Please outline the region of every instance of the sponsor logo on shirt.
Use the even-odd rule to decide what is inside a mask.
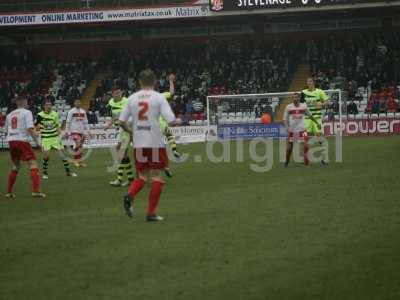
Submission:
[[[138,125],[136,128],[136,130],[138,130],[151,131],[151,126],[149,125]]]

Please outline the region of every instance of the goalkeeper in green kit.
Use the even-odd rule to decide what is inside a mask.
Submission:
[[[316,136],[320,145],[322,145],[322,142],[320,138],[322,134],[322,110],[326,107],[327,101],[329,98],[324,91],[320,89],[315,87],[315,80],[311,77],[307,79],[307,89],[304,89],[301,94],[301,102],[307,104],[308,108],[311,113],[313,117],[318,123],[313,122],[309,117],[306,117],[305,122],[305,128],[309,136]],[[322,159],[321,162],[324,166],[325,164],[324,158]]]

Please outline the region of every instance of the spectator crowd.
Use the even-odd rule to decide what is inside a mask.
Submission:
[[[217,44],[205,43],[193,46],[177,47],[165,47],[133,53],[125,49],[116,50],[108,55],[108,69],[110,76],[103,80],[102,84],[97,88],[95,98],[92,102],[91,110],[99,111],[101,116],[107,112],[105,105],[111,97],[110,91],[113,85],[119,85],[128,95],[138,88],[135,78],[143,68],[152,68],[160,77],[157,88],[161,91],[169,90],[167,75],[172,72],[177,74],[177,85],[175,95],[170,104],[176,113],[182,115],[203,114],[206,104],[206,96],[210,94],[227,94],[275,92],[284,90],[288,85],[295,67],[296,55],[294,48],[287,43],[276,43],[272,45],[262,44],[248,44],[237,42],[231,42],[227,44]]]
[[[104,54],[97,62],[89,57],[66,63],[54,58],[37,58],[28,50],[4,48],[0,52],[0,107],[11,108],[14,95],[22,93],[28,96],[30,108],[36,113],[44,99],[62,100],[69,104],[80,97],[97,72],[103,72],[106,76],[97,88],[93,99],[90,104],[89,118],[91,123],[96,123],[99,117],[108,114],[107,103],[111,96],[112,86],[119,85],[127,96],[138,89],[136,79],[139,72],[145,68],[152,68],[159,76],[157,89],[164,92],[169,89],[167,77],[170,72],[177,74],[177,86],[171,105],[177,114],[190,118],[194,116],[203,118],[206,105],[206,96],[210,94],[226,94],[280,92],[287,90],[293,74],[299,62],[308,62],[319,86],[324,89],[341,89],[345,91],[347,103],[347,113],[356,114],[362,111],[370,113],[392,112],[399,111],[397,84],[400,80],[400,35],[396,33],[354,34],[346,38],[334,34],[306,42],[299,39],[298,41],[226,40],[222,42],[203,41],[190,44],[171,46],[161,45],[144,50],[129,50],[123,47]],[[359,104],[368,93],[367,105],[361,108]]]
[[[400,34],[396,32],[380,32],[376,33],[371,32],[354,34],[347,37],[337,36],[333,34],[322,40],[308,42],[306,52],[307,61],[311,64],[313,74],[319,86],[324,89],[341,89],[346,91],[347,113],[352,114],[358,114],[360,109],[368,113],[376,113],[395,112],[399,110],[398,102],[394,99],[399,96],[397,86],[400,82]],[[367,103],[362,106],[356,104],[363,101],[363,94],[368,94]]]

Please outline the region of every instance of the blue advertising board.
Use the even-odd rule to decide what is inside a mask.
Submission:
[[[228,124],[218,125],[218,139],[243,139],[266,138],[273,138],[286,137],[287,135],[286,129],[284,128],[283,124],[279,123],[261,124],[263,123],[251,123],[247,124]]]

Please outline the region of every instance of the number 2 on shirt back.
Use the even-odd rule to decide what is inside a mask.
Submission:
[[[18,120],[17,116],[15,116],[11,118],[11,127],[12,129],[16,129],[18,125]]]
[[[149,106],[148,102],[138,102],[139,106],[138,119],[141,121],[147,121],[148,119],[147,113],[148,113]]]

